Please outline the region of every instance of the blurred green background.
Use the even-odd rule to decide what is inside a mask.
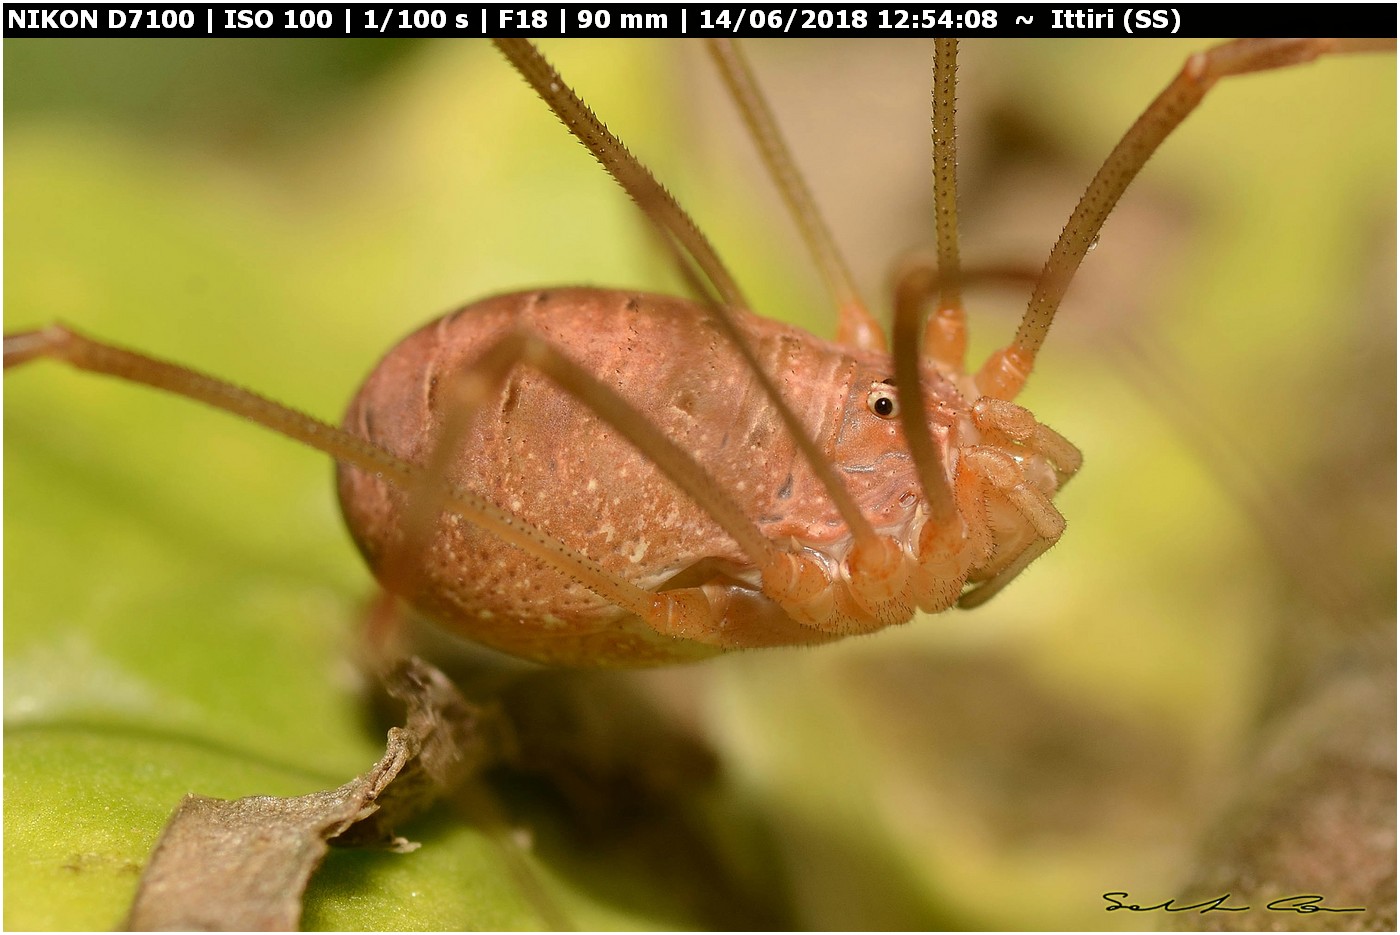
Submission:
[[[1223,83],[1153,160],[1089,256],[1022,402],[1084,449],[1087,465],[1058,501],[1070,524],[1062,543],[987,607],[816,650],[756,652],[637,681],[660,707],[701,726],[725,769],[707,807],[716,840],[735,839],[722,815],[762,826],[773,916],[787,926],[825,928],[1068,928],[1142,925],[1102,911],[1105,890],[1165,901],[1191,876],[1196,840],[1242,786],[1262,728],[1335,677],[1392,673],[1395,584],[1395,60],[1367,55]],[[394,340],[427,319],[490,293],[557,283],[676,289],[627,202],[488,45],[477,43],[24,41],[5,43],[5,331],[61,320],[96,336],[214,372],[322,417],[335,419],[363,375]],[[358,611],[371,585],[340,526],[322,458],[184,401],[39,363],[5,378],[5,926],[102,929],[118,923],[158,831],[181,794],[293,794],[340,783],[378,757],[352,655]],[[970,41],[961,58],[963,257],[1039,265],[1097,162],[1200,42]],[[760,311],[829,334],[830,316],[816,282],[698,48],[685,43],[563,41],[545,45],[561,72],[698,217]],[[930,241],[926,43],[781,41],[748,49],[866,293],[883,308],[891,260]],[[525,857],[530,886],[472,822],[441,813],[414,830],[428,845],[410,856],[338,855],[314,885],[307,925],[334,928],[534,928],[560,916],[580,927],[704,927],[711,917],[624,864],[583,874],[558,850]],[[994,290],[970,295],[975,358],[1009,336],[1024,297]],[[513,827],[541,831],[527,800],[508,816]]]

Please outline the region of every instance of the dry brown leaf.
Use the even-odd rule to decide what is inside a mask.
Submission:
[[[130,930],[297,930],[306,886],[332,843],[338,846],[388,846],[404,852],[417,846],[394,836],[392,830],[492,761],[501,749],[501,723],[492,710],[470,705],[440,671],[413,657],[383,675],[385,689],[409,708],[405,727],[390,729],[385,756],[368,772],[338,788],[296,797],[253,796],[230,801],[189,794],[179,805],[162,834],[144,872],[126,926]]]

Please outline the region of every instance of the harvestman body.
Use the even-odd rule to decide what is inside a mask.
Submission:
[[[974,376],[966,373],[955,210],[954,43],[940,40],[935,58],[934,147],[939,269],[912,269],[896,286],[893,354],[849,282],[736,48],[716,43],[714,54],[835,295],[840,312],[836,343],[755,316],[708,243],[667,193],[600,123],[528,43],[505,39],[498,44],[529,82],[655,223],[706,301],[593,289],[555,289],[490,298],[429,324],[392,349],[356,396],[341,431],[200,374],[86,339],[58,326],[5,338],[6,367],[44,356],[171,390],[249,417],[333,455],[340,464],[340,494],[348,525],[382,583],[452,631],[525,658],[565,665],[653,665],[748,647],[819,643],[908,621],[915,611],[981,603],[1056,541],[1065,526],[1051,499],[1081,463],[1076,448],[1014,404],[1069,281],[1122,192],[1153,151],[1220,77],[1300,63],[1327,52],[1377,49],[1377,43],[1329,40],[1242,40],[1193,57],[1117,146],[1091,183],[1047,261],[1017,335]],[[937,311],[920,324],[930,299]]]
[[[671,661],[731,648],[813,643],[909,619],[914,601],[915,547],[930,515],[896,417],[889,356],[837,346],[795,329],[747,315],[738,320],[750,347],[830,460],[877,534],[899,543],[909,587],[881,607],[857,591],[866,582],[847,574],[854,538],[742,359],[700,306],[664,296],[585,289],[507,295],[479,303],[424,327],[395,348],[370,378],[350,409],[346,427],[414,462],[428,463],[444,421],[442,387],[490,345],[510,334],[525,334],[558,350],[627,399],[639,418],[693,457],[767,540],[812,558],[822,576],[816,596],[828,609],[805,624],[793,618],[805,608],[783,607],[763,594],[756,564],[695,499],[677,495],[675,484],[620,434],[542,375],[519,367],[472,425],[449,474],[452,483],[508,508],[512,514],[597,559],[604,570],[647,590],[699,588],[712,620],[690,641],[659,634],[576,581],[454,516],[445,521],[421,570],[414,603],[437,620],[468,619],[473,637],[523,656],[576,664],[584,660]],[[361,470],[341,471],[341,501],[351,527],[373,566],[396,546],[403,496]],[[977,456],[975,418],[956,387],[931,369],[925,376],[936,439],[947,460]],[[1014,511],[993,500],[998,550],[1013,557],[1032,542]],[[917,599],[929,610],[944,610],[962,589],[957,572],[937,578]],[[1012,476],[1034,476],[1045,499],[1057,486],[1055,471],[1042,455],[1026,450],[1027,467]],[[969,541],[960,522],[951,541]],[[653,348],[677,349],[654,357]]]

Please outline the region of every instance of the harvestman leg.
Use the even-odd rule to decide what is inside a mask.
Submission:
[[[674,197],[596,116],[533,45],[526,40],[496,39],[495,44],[547,105],[678,250],[688,255],[717,291],[719,299],[711,304],[714,322],[737,349],[846,524],[862,553],[887,556],[880,570],[891,572],[898,559],[872,527],[830,462],[817,447],[769,375],[763,369],[730,310],[750,307],[715,250]]]
[[[958,374],[965,373],[967,327],[961,292],[962,278],[957,216],[956,79],[957,40],[943,39],[935,42],[931,131],[936,233],[939,273],[936,283],[938,302],[936,310],[926,323],[922,341],[922,355]]]
[[[955,124],[956,40],[941,39],[935,42],[933,105],[933,145],[935,216],[941,277],[926,268],[917,268],[896,283],[892,335],[894,371],[901,396],[900,421],[930,512],[928,524],[952,548],[957,532],[973,533],[973,522],[966,511],[958,508],[955,491],[948,484],[946,467],[932,436],[920,365],[923,356],[957,374],[962,374],[967,325],[961,299],[961,279],[956,216],[956,128]],[[917,332],[925,298],[936,289],[939,294],[939,311],[921,339]],[[959,576],[963,576],[974,560],[971,534],[966,536]],[[980,508],[972,516],[984,513]]]
[[[401,489],[411,490],[420,479],[424,470],[363,439],[236,386],[189,369],[84,337],[62,326],[53,325],[43,329],[4,337],[4,369],[42,358],[52,358],[83,370],[110,375],[193,399],[246,418],[329,455],[341,462],[381,476]],[[657,620],[659,626],[674,626],[694,611],[667,597],[650,593],[602,569],[597,563],[471,492],[452,487],[442,491],[443,506],[522,550],[565,571],[599,595],[645,620]]]
[[[1395,50],[1395,39],[1268,39],[1239,39],[1190,56],[1174,80],[1154,100],[1113,149],[1086,189],[1050,254],[1012,343],[992,354],[975,379],[984,395],[1013,400],[1026,381],[1068,286],[1121,195],[1165,138],[1191,113],[1209,91],[1220,79],[1307,63],[1325,54]]]
[[[859,293],[809,190],[799,173],[749,65],[738,44],[728,39],[709,39],[707,45],[725,83],[742,116],[770,174],[827,284],[827,288],[837,307],[836,343],[866,349],[884,351],[888,348],[882,331]]]

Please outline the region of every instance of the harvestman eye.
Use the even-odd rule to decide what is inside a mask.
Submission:
[[[867,399],[868,406],[875,415],[885,420],[897,418],[899,414],[899,405],[893,390],[885,383],[873,384]]]

